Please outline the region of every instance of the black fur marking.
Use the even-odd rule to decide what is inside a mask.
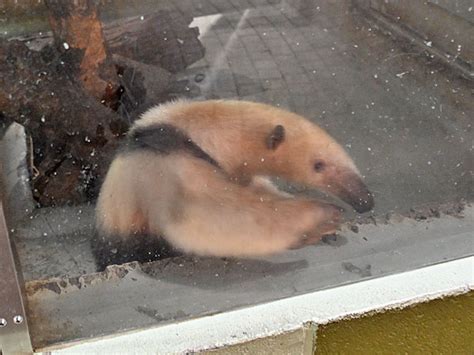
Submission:
[[[184,133],[173,125],[165,124],[158,124],[149,126],[137,128],[129,133],[126,145],[126,150],[130,151],[146,149],[165,155],[178,151],[187,152],[200,159],[202,159],[217,167],[219,167],[218,163],[197,145]]]
[[[281,125],[276,125],[272,131],[268,136],[266,140],[266,145],[268,149],[274,150],[284,141],[285,137],[285,130],[283,126]]]
[[[182,253],[175,249],[163,238],[158,236],[147,234],[134,234],[124,236],[105,234],[97,230],[91,242],[93,254],[97,264],[98,272],[104,270],[108,265],[121,264],[128,262],[137,261],[142,263],[182,255]],[[204,160],[218,168],[220,167],[217,162],[197,145],[185,134],[177,128],[168,124],[157,124],[144,127],[140,127],[133,130],[129,133],[125,143],[117,154],[124,154],[131,152],[142,150],[148,150],[160,154],[166,155],[178,151],[190,154],[195,157]]]
[[[91,241],[92,250],[97,266],[97,271],[103,271],[109,265],[118,265],[135,261],[142,263],[169,258],[183,254],[175,249],[163,238],[148,234],[138,234],[122,237],[115,235],[100,234],[100,231],[96,231],[94,236]]]

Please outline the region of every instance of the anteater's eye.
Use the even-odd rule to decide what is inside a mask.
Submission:
[[[317,172],[319,172],[323,171],[325,167],[325,163],[322,161],[319,161],[315,162],[314,166],[314,170]]]

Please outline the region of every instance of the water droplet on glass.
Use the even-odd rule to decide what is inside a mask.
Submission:
[[[409,72],[407,71],[405,72],[404,72],[396,74],[397,77],[400,78],[401,78]]]

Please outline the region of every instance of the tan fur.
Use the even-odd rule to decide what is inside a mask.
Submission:
[[[254,175],[277,175],[292,181],[315,187],[332,190],[328,185],[336,185],[347,171],[359,177],[359,172],[350,158],[341,146],[323,130],[302,117],[293,113],[265,104],[241,101],[223,100],[211,100],[194,102],[180,101],[156,107],[144,114],[141,120],[136,122],[136,126],[144,126],[160,122],[165,122],[175,125],[187,133],[196,144],[218,161],[227,173],[241,181],[249,181]],[[285,140],[275,151],[265,148],[265,137],[278,124],[283,125],[285,129]],[[319,175],[314,173],[313,162],[319,158],[330,163],[325,174]]]
[[[144,231],[163,236],[174,246],[184,251],[204,255],[231,256],[250,256],[270,254],[315,242],[323,235],[335,231],[340,212],[333,206],[290,196],[280,191],[264,176],[280,176],[288,180],[318,188],[353,199],[358,197],[357,192],[368,193],[353,162],[340,145],[323,130],[300,116],[268,105],[238,101],[215,101],[195,102],[179,101],[152,108],[131,129],[164,123],[178,127],[217,162],[223,171],[217,169],[205,161],[180,152],[167,155],[141,151],[119,155],[111,166],[100,194],[97,209],[97,221],[100,230],[127,238],[132,234]],[[282,125],[285,130],[284,140],[274,149],[269,149],[265,141],[276,125]],[[323,173],[315,173],[314,163],[322,159],[327,166]],[[301,239],[306,233],[307,239]]]
[[[302,234],[317,229],[318,225],[338,216],[338,211],[332,206],[302,199],[284,198],[262,190],[251,187],[244,187],[229,181],[228,177],[204,161],[179,154],[171,154],[167,156],[158,156],[152,153],[140,152],[119,157],[112,165],[109,174],[114,179],[107,179],[103,187],[98,206],[98,223],[102,231],[121,235],[125,238],[130,237],[131,228],[137,230],[148,228],[151,233],[156,235],[163,234],[172,245],[183,251],[203,255],[226,256],[255,256],[275,253],[299,245]],[[135,215],[142,213],[148,222],[147,226],[136,225]],[[179,214],[181,218],[171,218],[177,205],[180,209]]]

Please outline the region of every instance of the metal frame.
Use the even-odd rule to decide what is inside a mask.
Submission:
[[[15,263],[15,254],[13,246],[10,240],[4,215],[3,206],[0,200],[0,354],[4,355],[17,354],[33,354],[32,346],[28,329],[26,314],[22,295],[24,294],[23,289],[24,284],[21,276]]]

